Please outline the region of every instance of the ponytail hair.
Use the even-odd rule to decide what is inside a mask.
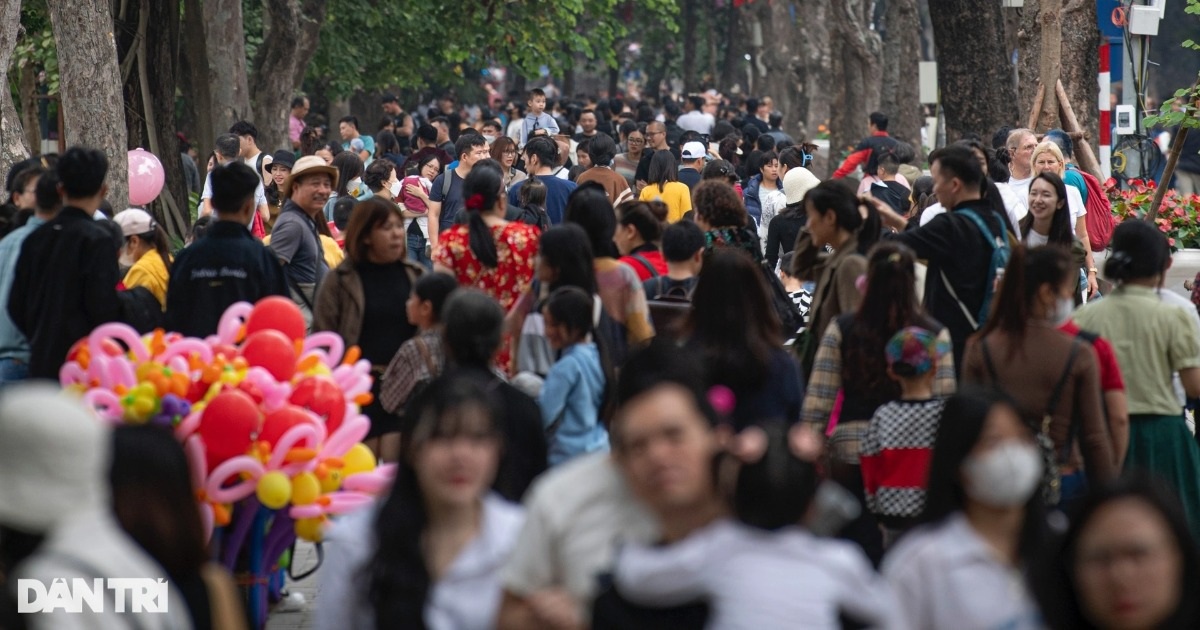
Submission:
[[[476,163],[463,182],[463,195],[465,202],[465,209],[468,214],[469,238],[469,246],[476,259],[485,267],[495,269],[498,265],[498,256],[494,239],[490,230],[483,219],[482,213],[492,211],[503,203],[503,172],[498,162],[487,158]]]
[[[1121,283],[1154,277],[1163,273],[1170,259],[1170,248],[1166,237],[1155,225],[1142,221],[1127,221],[1119,224],[1114,230],[1111,244],[1113,252],[1105,262],[1104,271],[1105,277],[1111,281]]]
[[[860,203],[854,189],[843,180],[831,180],[824,180],[806,193],[804,200],[805,208],[809,204],[822,215],[832,212],[836,215],[837,226],[857,235],[858,245],[858,253],[865,255],[879,239],[883,223],[873,205]],[[860,206],[866,208],[866,218],[860,211]]]
[[[566,327],[573,335],[587,335],[591,337],[597,348],[605,381],[603,394],[598,413],[606,429],[611,419],[615,405],[615,393],[616,379],[610,356],[607,340],[596,331],[595,319],[596,297],[575,286],[562,286],[551,293],[543,308],[557,323]]]
[[[1076,267],[1072,261],[1068,249],[1057,244],[1027,249],[1021,246],[1013,248],[998,294],[986,323],[975,338],[980,339],[996,331],[1003,331],[1014,339],[1013,349],[1019,348],[1032,314],[1032,306],[1040,287],[1048,284],[1057,289],[1077,274]]]
[[[169,273],[171,266],[171,249],[169,240],[164,229],[157,221],[152,219],[150,226],[150,230],[144,233],[136,235],[143,241],[151,243],[161,259],[165,268]]]

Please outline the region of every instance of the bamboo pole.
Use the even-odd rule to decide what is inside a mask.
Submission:
[[[1083,169],[1098,179],[1102,179],[1102,174],[1098,160],[1085,135],[1076,141],[1075,155],[1078,165]],[[1061,117],[1067,132],[1084,132],[1078,122],[1064,87],[1059,80],[1055,89],[1061,111]]]
[[[1046,92],[1044,84],[1039,84],[1030,112],[1027,128],[1036,132],[1038,119]]]

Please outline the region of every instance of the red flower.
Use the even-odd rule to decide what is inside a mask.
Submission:
[[[470,210],[483,210],[484,198],[482,194],[476,193],[467,199],[465,203],[465,207]]]

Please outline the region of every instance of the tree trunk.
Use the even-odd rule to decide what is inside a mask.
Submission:
[[[212,102],[211,141],[218,135],[226,133],[232,124],[240,120],[248,120],[251,115],[247,75],[242,8],[242,0],[206,0],[203,4],[205,31],[208,40],[206,73]],[[202,57],[191,59],[192,64],[199,64]]]
[[[829,24],[830,0],[814,0],[803,13],[803,30],[804,44],[801,48],[802,54],[802,65],[798,72],[802,88],[798,100],[797,114],[806,128],[806,140],[814,140],[822,127],[829,121],[830,111],[830,72],[832,65],[830,30]]]
[[[31,62],[20,67],[20,73],[18,95],[21,114],[20,120],[24,130],[26,144],[33,154],[42,154],[42,146],[41,127],[38,114],[38,94],[37,69]]]
[[[217,133],[223,132],[228,126],[215,133],[218,128],[214,122],[214,107],[209,80],[208,42],[206,35],[207,27],[202,14],[201,0],[184,0],[184,14],[183,23],[188,24],[188,28],[184,29],[185,41],[182,67],[186,67],[185,79],[181,84],[184,100],[190,108],[194,125],[191,130],[191,140],[199,158],[197,165],[202,167],[212,151]]]
[[[685,93],[695,93],[699,83],[697,73],[697,13],[696,0],[681,0],[682,6],[683,31],[681,35],[683,40],[682,75]]]
[[[863,0],[833,0],[831,7],[833,76],[840,79],[833,84],[830,148],[831,164],[840,162],[843,152],[852,147],[867,133],[868,114],[879,106],[881,75],[879,60],[881,47],[880,37],[870,29],[865,19]]]
[[[885,28],[883,35],[883,70],[881,110],[889,116],[889,130],[892,136],[903,142],[910,143],[920,154],[921,144],[921,131],[924,122],[921,107],[918,81],[914,80],[918,73],[918,62],[920,58],[920,25],[917,0],[889,0],[886,5]]]
[[[1001,125],[1014,125],[1018,117],[1016,95],[1012,79],[1012,70],[1004,46],[1004,29],[1000,3],[969,0],[928,0],[934,29],[937,54],[939,87],[946,122],[945,127],[947,141],[953,142],[969,131],[987,137]]]
[[[1090,132],[1093,146],[1098,142],[1098,107],[1099,89],[1097,78],[1099,64],[1098,53],[1100,34],[1091,11],[1081,7],[1078,1],[1067,2],[1061,14],[1061,40],[1060,51],[1061,61],[1058,65],[1058,77],[1063,84],[1082,129]],[[1025,120],[1034,100],[1041,72],[1043,35],[1037,7],[1026,6],[1021,13],[1021,27],[1018,33],[1019,54],[1018,58],[1020,109],[1021,120]],[[1038,131],[1045,131],[1051,128],[1064,128],[1055,109],[1052,124],[1042,117]],[[1054,92],[1052,83],[1047,86],[1047,97]]]
[[[143,13],[140,0],[132,0],[120,3],[119,13],[113,16],[114,29],[117,58],[122,81],[123,104],[129,110],[125,118],[128,148],[143,148],[150,151],[145,124],[146,115],[145,105],[141,97],[142,89],[139,72],[136,71],[137,51],[149,28],[149,12]]]
[[[725,57],[721,77],[721,90],[730,91],[739,81],[744,46],[739,45],[740,40],[738,36],[741,13],[741,9],[729,2],[728,9],[729,14],[726,23],[727,29],[725,35]]]
[[[23,127],[13,104],[7,75],[12,54],[15,48],[20,22],[21,2],[7,0],[0,4],[0,173],[7,173],[11,165],[29,157],[29,150],[24,136]]]
[[[259,132],[258,144],[262,150],[269,152],[291,146],[288,136],[288,116],[293,93],[300,87],[304,72],[318,44],[319,27],[325,16],[326,0],[276,0],[265,4],[263,42],[258,48],[253,65],[252,91],[253,95],[254,119]]]
[[[127,155],[127,137],[119,71],[108,3],[103,0],[47,0],[59,60],[61,104],[67,143],[76,146],[80,145],[104,151],[109,161],[107,199],[114,208],[125,208],[128,204]]]
[[[143,72],[144,94],[149,100],[147,120],[151,149],[164,165],[166,177],[164,192],[159,196],[163,203],[156,209],[162,222],[172,235],[181,239],[186,236],[190,220],[187,192],[176,132],[178,126],[175,104],[179,51],[180,23],[179,3],[143,0],[143,10],[149,11],[149,23],[165,27],[149,29],[141,51],[140,68]]]
[[[766,68],[766,76],[762,78],[761,88],[757,91],[763,95],[770,95],[774,101],[775,109],[784,115],[783,130],[794,137],[803,134],[797,101],[803,86],[800,77],[801,56],[798,44],[801,40],[797,22],[792,16],[788,3],[780,2],[766,3],[758,2],[759,19],[764,29],[764,46],[760,54],[761,65]]]

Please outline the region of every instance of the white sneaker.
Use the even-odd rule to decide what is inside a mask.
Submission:
[[[280,613],[301,612],[305,609],[306,599],[303,593],[295,592],[291,592],[286,595],[274,608],[273,612]]]

